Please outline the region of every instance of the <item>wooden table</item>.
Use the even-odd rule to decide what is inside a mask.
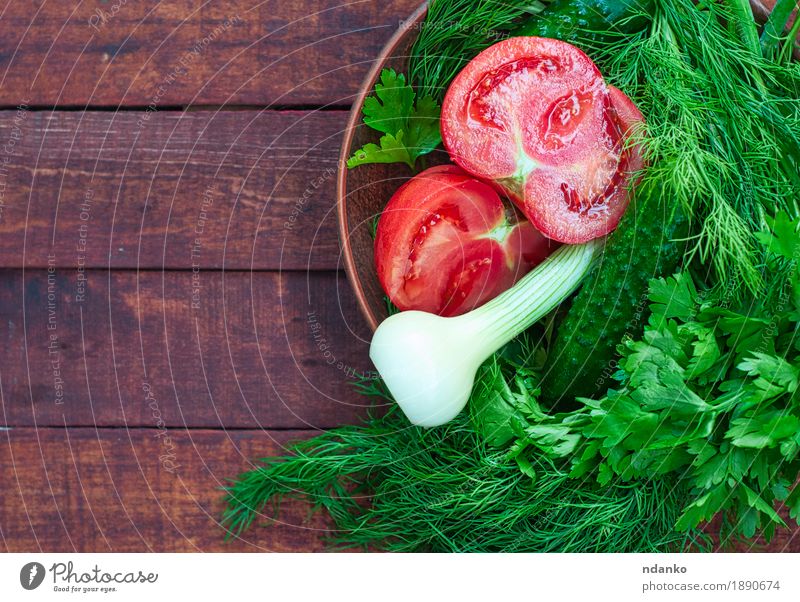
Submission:
[[[419,0],[333,2],[329,0],[121,1],[6,3],[0,11],[0,400],[2,407],[0,548],[9,551],[174,551],[321,550],[326,523],[301,504],[287,505],[279,523],[226,543],[218,522],[225,479],[249,468],[252,459],[279,453],[286,441],[357,419],[366,403],[350,388],[353,373],[371,369],[366,355],[368,335],[342,270],[334,213],[337,154],[350,103],[374,56]],[[800,548],[786,533],[773,544],[774,549]]]

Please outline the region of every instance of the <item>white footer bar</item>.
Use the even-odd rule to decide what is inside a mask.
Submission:
[[[311,600],[325,602],[441,600],[495,602],[503,600],[518,602],[549,600],[692,600],[705,601],[800,600],[799,557],[794,554],[702,554],[551,555],[299,554],[23,554],[0,554],[0,600],[110,600],[114,601],[181,600],[180,596],[201,596],[201,600],[233,601],[235,596],[254,595],[257,600]]]

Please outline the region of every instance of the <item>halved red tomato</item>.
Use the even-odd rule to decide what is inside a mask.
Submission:
[[[616,87],[609,85],[608,92],[611,103],[622,131],[624,135],[630,134],[637,124],[645,122],[642,114],[630,98],[626,94]]]
[[[517,37],[500,42],[483,51],[460,72],[449,88],[442,106],[442,133],[444,143],[454,161],[476,176],[492,180],[512,197],[522,211],[540,231],[550,238],[567,243],[583,242],[607,234],[616,226],[628,203],[628,176],[632,166],[631,151],[624,148],[622,126],[613,105],[618,95],[627,99],[619,90],[611,94],[595,64],[578,48],[559,40],[531,37]],[[629,100],[621,109],[629,117],[638,112]]]
[[[379,220],[375,244],[375,259],[380,283],[392,302],[401,310],[413,309],[449,316],[462,314],[484,303],[507,289],[557,247],[557,243],[548,240],[527,221],[517,219],[513,209],[505,205],[496,191],[489,185],[474,178],[455,165],[429,168],[409,180],[393,195]]]

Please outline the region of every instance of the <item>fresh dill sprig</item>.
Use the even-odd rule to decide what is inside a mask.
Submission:
[[[658,0],[651,31],[603,47],[593,56],[610,82],[624,89],[637,103],[647,118],[647,131],[641,140],[649,166],[643,178],[658,188],[667,202],[680,202],[693,223],[694,243],[687,261],[695,256],[713,268],[713,276],[720,286],[741,294],[762,295],[770,285],[762,276],[764,257],[754,236],[764,227],[764,215],[783,209],[793,214],[795,201],[800,195],[800,65],[764,57],[752,38],[726,26],[742,18],[737,1],[696,4],[693,0]]]
[[[336,526],[331,543],[341,548],[376,548],[394,551],[503,552],[639,552],[676,551],[690,547],[708,548],[708,540],[696,531],[681,534],[673,529],[687,492],[671,479],[603,486],[572,479],[561,468],[547,459],[535,460],[524,475],[509,451],[493,449],[473,430],[465,414],[445,427],[429,430],[410,426],[400,412],[394,409],[384,416],[371,416],[363,425],[338,428],[292,446],[293,455],[264,460],[261,467],[240,476],[227,490],[227,508],[222,521],[236,535],[257,520],[269,521],[275,514],[282,498],[302,498],[328,513]]]

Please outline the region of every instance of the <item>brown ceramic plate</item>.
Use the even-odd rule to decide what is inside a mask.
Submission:
[[[407,166],[396,164],[380,164],[364,165],[352,170],[347,169],[346,162],[356,149],[361,148],[365,143],[378,141],[378,134],[363,124],[361,111],[365,98],[371,93],[382,69],[393,68],[400,72],[406,73],[409,49],[415,40],[419,27],[425,16],[427,6],[423,3],[401,26],[388,42],[371,68],[360,89],[351,111],[340,155],[337,187],[339,232],[346,272],[356,295],[360,308],[372,330],[387,316],[384,295],[376,274],[371,231],[374,218],[380,214],[393,193],[411,174]],[[445,151],[434,151],[434,161],[447,159]]]
[[[360,307],[370,327],[374,330],[387,315],[383,292],[379,284],[374,264],[373,243],[371,232],[373,221],[382,211],[392,194],[411,174],[406,166],[397,164],[360,166],[356,169],[348,170],[345,163],[353,152],[368,142],[377,142],[378,138],[375,132],[363,124],[361,110],[365,99],[372,91],[381,70],[386,67],[405,73],[407,69],[407,57],[428,8],[423,3],[401,26],[384,47],[364,81],[351,111],[340,155],[337,187],[339,231],[346,271]],[[774,6],[775,0],[751,0],[756,18],[762,22]],[[431,165],[449,161],[447,154],[441,149],[429,155],[428,161]]]

